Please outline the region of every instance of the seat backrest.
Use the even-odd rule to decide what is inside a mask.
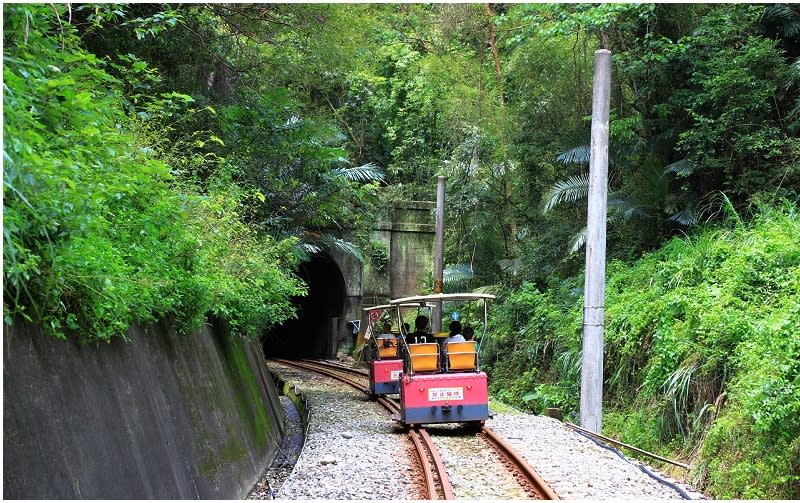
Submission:
[[[476,341],[466,341],[462,342],[451,342],[447,343],[445,348],[448,362],[448,369],[452,371],[457,370],[473,370],[477,369],[477,356]]]
[[[378,348],[378,355],[379,359],[398,359],[398,340],[395,338],[377,338],[376,341]]]
[[[409,344],[408,349],[411,365],[411,372],[434,372],[439,370],[439,347],[438,343],[421,343],[419,344]]]

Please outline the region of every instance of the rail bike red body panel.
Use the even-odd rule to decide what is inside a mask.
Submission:
[[[399,393],[399,378],[403,371],[403,359],[393,359],[391,360],[375,360],[370,363],[369,372],[370,393],[374,395],[393,394]]]
[[[488,379],[484,372],[460,373],[402,374],[400,381],[401,410],[399,420],[405,424],[419,424],[461,422],[484,421],[490,417],[488,405]]]

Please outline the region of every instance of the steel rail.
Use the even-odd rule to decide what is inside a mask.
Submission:
[[[369,371],[362,368],[349,367],[344,365],[334,363],[325,361],[303,359],[298,361],[326,367],[332,369],[345,371],[351,373],[357,374],[364,377],[369,377]]]
[[[439,496],[437,487],[441,487],[442,494],[440,499],[455,499],[454,493],[441,457],[433,441],[424,429],[409,429],[408,435],[415,447],[422,467],[426,487],[430,500]],[[285,365],[321,373],[349,385],[358,390],[364,392],[364,388],[362,384],[334,372],[333,370],[356,374],[363,376],[361,371],[323,362],[311,361],[296,361],[281,359],[271,359],[274,361]],[[377,401],[390,412],[399,412],[399,406],[393,401],[385,397],[379,397]],[[436,481],[438,477],[438,485]]]
[[[316,363],[294,361],[281,359],[274,359],[272,360],[282,364],[316,372],[321,373],[336,380],[353,387],[360,391],[363,391],[363,387],[358,383],[332,371],[333,370],[314,364]],[[343,367],[341,371],[347,371]]]
[[[455,499],[455,494],[445,468],[444,463],[433,440],[424,428],[410,429],[408,432],[416,446],[424,445],[435,467],[437,473],[446,475],[439,477],[439,484],[442,490],[443,499],[448,500]],[[437,487],[430,468],[430,463],[422,459],[423,451],[419,446],[417,452],[420,457],[420,461],[425,471],[426,481],[428,487],[429,499],[434,499],[437,493],[436,488]],[[384,397],[379,397],[377,401],[387,409],[391,413],[400,413],[400,406],[395,400]]]
[[[449,500],[455,499],[454,491],[442,459],[433,440],[423,427],[409,429],[407,433],[415,447],[422,469],[426,487],[430,499],[439,498]],[[518,479],[522,485],[540,499],[558,500],[558,496],[532,467],[504,440],[488,427],[483,426],[480,434],[507,463],[518,476]],[[367,372],[362,369],[350,368],[327,362],[307,360],[297,361],[274,359],[274,361],[287,365],[324,374],[363,392],[366,390],[361,383],[337,373],[342,372],[366,377]],[[384,396],[379,396],[376,401],[391,413],[399,413],[400,405],[394,400]],[[437,489],[441,488],[441,496]]]
[[[571,428],[588,435],[620,446],[631,450],[640,454],[645,455],[663,462],[677,466],[687,470],[692,470],[691,466],[686,464],[671,460],[658,455],[630,445],[606,436],[596,433],[569,422],[564,421],[564,424]]]
[[[534,493],[539,499],[552,500],[556,500],[560,499],[550,486],[542,478],[510,445],[492,430],[484,425],[481,431],[482,437],[518,472],[521,477],[520,482]]]
[[[439,476],[439,481],[443,495],[442,499],[449,500],[455,500],[455,495],[441,456],[436,448],[433,440],[424,428],[420,428],[417,430],[410,430],[415,432],[427,446],[434,465]],[[431,499],[433,496],[431,493]]]
[[[435,499],[438,494],[436,489],[437,487],[432,468],[432,464],[429,460],[426,454],[429,452],[420,435],[413,431],[408,432],[409,437],[414,445],[422,468],[429,500]]]

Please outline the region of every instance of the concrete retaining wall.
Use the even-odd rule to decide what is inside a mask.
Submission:
[[[262,357],[260,345],[207,328],[188,336],[178,336],[163,324],[129,330],[130,343],[117,339],[108,344],[85,346],[44,336],[37,327],[16,322],[13,327],[4,326],[3,345],[3,495],[5,499],[243,499],[272,459],[283,435],[282,411],[277,392]]]

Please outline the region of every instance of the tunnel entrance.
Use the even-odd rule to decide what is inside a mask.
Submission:
[[[297,309],[297,319],[288,320],[281,325],[273,328],[265,334],[263,341],[264,353],[267,358],[277,357],[286,358],[332,358],[336,355],[346,292],[344,279],[336,262],[327,255],[315,255],[310,261],[301,265],[297,274],[308,284],[308,295],[304,297],[296,297],[292,299]]]

